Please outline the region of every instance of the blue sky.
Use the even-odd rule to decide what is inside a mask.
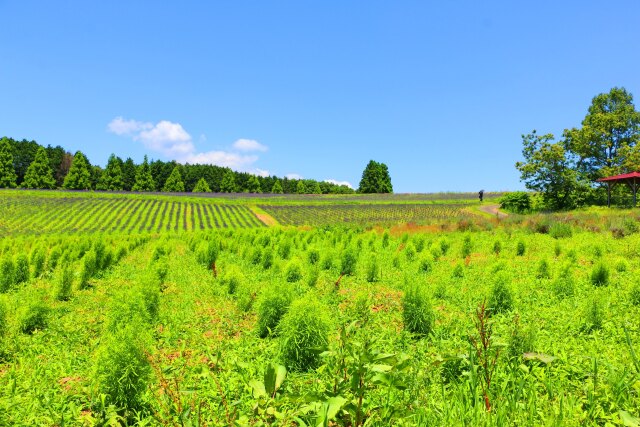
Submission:
[[[560,135],[563,129],[579,125],[594,95],[621,85],[640,98],[640,3],[636,1],[437,2],[421,1],[118,1],[60,1],[0,0],[3,22],[0,43],[0,134],[83,151],[94,164],[105,165],[110,152],[139,161],[145,156],[166,160],[213,162],[246,171],[350,182],[356,187],[370,158],[388,164],[395,192],[506,190],[523,188],[513,164],[521,157],[521,135],[532,130]]]

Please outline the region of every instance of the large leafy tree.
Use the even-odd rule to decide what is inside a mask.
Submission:
[[[531,134],[522,135],[524,162],[516,162],[516,168],[521,172],[521,179],[527,188],[534,191],[540,192],[547,207],[555,209],[563,209],[575,206],[574,192],[578,189],[578,174],[569,158],[564,141],[555,142],[553,134],[538,135],[535,130]]]
[[[173,170],[169,176],[166,180],[164,186],[162,190],[164,192],[184,192],[185,190],[184,182],[183,182],[179,166],[174,166]]]
[[[64,178],[68,172],[71,162],[72,156],[64,150],[64,148],[58,145],[58,146],[53,147],[49,144],[46,148],[46,150],[49,160],[50,167],[53,172],[54,179],[56,180],[56,187],[61,187],[63,184]],[[68,155],[68,165],[65,165],[66,169],[62,170],[63,163]]]
[[[299,194],[305,194],[307,193],[307,189],[303,180],[299,180],[296,185],[296,193]]]
[[[70,169],[63,182],[63,188],[74,190],[84,190],[91,189],[91,173],[90,168],[91,166],[87,159],[81,151],[77,151],[74,156]]]
[[[26,171],[35,158],[37,152],[40,145],[35,141],[29,141],[25,139],[18,141],[11,140],[13,147],[14,168],[17,175],[17,184],[20,185],[24,179]]]
[[[610,92],[600,94],[594,97],[580,128],[575,128],[564,131],[568,149],[577,157],[576,169],[580,172],[584,173],[592,180],[602,177],[627,172],[629,165],[625,161],[635,150],[640,138],[640,112],[636,111],[633,101],[633,96],[623,88],[614,87]]]
[[[55,188],[55,180],[53,176],[53,172],[50,166],[46,150],[43,146],[39,148],[33,161],[26,171],[25,177],[21,185],[23,188],[42,189],[51,189]]]
[[[132,187],[132,191],[149,192],[155,190],[155,183],[152,176],[150,167],[147,156],[145,154],[144,159],[142,164],[138,166],[136,173],[135,182],[134,186]]]
[[[235,178],[235,173],[230,169],[225,172],[222,178],[221,182],[220,187],[221,192],[228,193],[232,193],[237,192],[237,188]]]
[[[358,191],[361,193],[392,193],[393,189],[390,176],[387,165],[383,163],[379,163],[373,160],[371,160],[367,165],[363,172]]]
[[[13,160],[12,147],[7,137],[3,137],[0,141],[0,188],[15,188],[17,184],[16,182],[17,178],[14,167]]]
[[[200,178],[200,179],[196,184],[192,192],[197,193],[207,193],[211,192],[211,190],[207,182],[204,178]]]
[[[103,171],[96,189],[100,190],[115,191],[120,191],[124,188],[122,168],[123,161],[114,154],[111,154],[106,167],[104,171]]]

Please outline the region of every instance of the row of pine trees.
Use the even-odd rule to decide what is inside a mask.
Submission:
[[[146,155],[142,164],[136,165],[130,157],[124,161],[114,154],[111,155],[105,168],[91,164],[85,155],[79,150],[72,156],[61,147],[44,147],[33,141],[16,141],[10,138],[5,137],[0,140],[0,188],[54,189],[59,188],[71,190],[129,191],[148,192],[154,191],[173,192],[218,192],[233,193],[242,192],[253,193],[342,194],[354,192],[350,187],[312,180],[299,180],[274,177],[261,177],[247,173],[233,171],[229,168],[212,165],[181,165],[174,161],[166,162],[158,160],[149,162]]]

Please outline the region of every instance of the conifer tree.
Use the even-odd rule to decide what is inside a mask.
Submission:
[[[131,191],[139,191],[144,192],[153,191],[155,188],[155,183],[152,176],[147,156],[145,154],[144,159],[142,164],[138,166],[136,173],[135,183]]]
[[[316,181],[314,181],[312,185],[308,186],[308,192],[311,194],[322,194],[322,190],[319,183]]]
[[[0,188],[15,188],[16,186],[17,175],[16,175],[13,163],[13,157],[11,144],[7,138],[3,137],[0,141]]]
[[[387,165],[371,160],[368,164],[363,172],[358,191],[361,193],[392,193],[393,189],[390,176]]]
[[[207,182],[204,178],[200,178],[196,185],[192,191],[194,193],[207,193],[211,192],[211,190]]]
[[[130,192],[135,184],[136,172],[136,167],[134,162],[131,158],[127,158],[124,162],[122,166],[123,184],[123,189]]]
[[[105,170],[103,171],[96,189],[100,190],[115,191],[121,191],[124,187],[122,170],[121,165],[122,161],[112,153],[109,159]]]
[[[271,191],[271,193],[276,194],[283,194],[283,188],[281,183],[280,180],[276,180],[273,185]]]
[[[249,192],[252,193],[262,193],[260,182],[257,176],[253,175],[251,176],[250,176],[247,182],[247,187]]]
[[[53,172],[50,166],[48,157],[44,147],[40,146],[34,159],[27,169],[24,180],[21,185],[23,188],[42,189],[53,189],[55,186],[55,180],[53,177]]]
[[[162,190],[164,192],[184,192],[185,190],[184,184],[180,173],[179,166],[173,167],[173,169]]]
[[[228,193],[232,193],[237,192],[237,188],[235,180],[235,173],[231,170],[227,170],[223,176],[220,186],[221,192]]]
[[[77,151],[74,156],[69,172],[64,180],[63,188],[74,190],[84,190],[91,189],[91,173],[89,170],[89,163],[84,155],[81,151]]]

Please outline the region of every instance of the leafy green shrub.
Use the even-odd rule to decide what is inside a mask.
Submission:
[[[400,269],[402,265],[402,262],[399,255],[396,254],[393,258],[392,261],[392,266],[397,269]]]
[[[89,282],[95,274],[97,270],[97,262],[96,253],[91,250],[86,253],[82,259],[82,266],[80,276],[80,281],[78,287],[80,290],[88,288],[90,284]]]
[[[430,300],[429,296],[425,288],[416,283],[409,284],[405,278],[405,292],[402,301],[404,329],[419,336],[427,336],[431,334],[433,330],[435,321],[435,315]]]
[[[501,241],[497,240],[496,240],[493,245],[493,251],[495,255],[499,255],[502,249],[502,246]]]
[[[500,272],[496,274],[489,298],[488,307],[491,314],[503,313],[512,310],[514,305],[512,293],[509,285],[510,279],[508,275],[504,272]]]
[[[292,242],[288,239],[281,242],[278,248],[278,252],[282,260],[288,260],[291,254]]]
[[[466,357],[460,356],[449,356],[445,357],[442,363],[441,374],[441,379],[444,384],[448,384],[455,383],[459,382],[463,377],[464,373],[468,367],[468,361]]]
[[[353,302],[350,306],[348,310],[349,316],[350,318],[363,324],[367,323],[369,321],[371,313],[371,300],[368,292],[361,291],[357,295]]]
[[[381,245],[383,249],[387,248],[389,245],[390,235],[388,231],[385,231],[383,234]]]
[[[573,232],[572,228],[569,224],[561,222],[555,222],[550,225],[549,231],[549,235],[555,239],[568,238],[572,236]]]
[[[259,300],[257,308],[257,331],[259,337],[264,338],[270,335],[275,335],[278,331],[277,327],[280,321],[288,309],[291,303],[291,295],[289,291],[281,289],[272,288],[266,290]]]
[[[49,254],[49,257],[47,261],[47,270],[51,272],[52,271],[54,271],[57,266],[59,261],[63,254],[62,250],[60,246],[56,246],[51,249],[51,250]]]
[[[350,276],[355,274],[356,270],[357,258],[355,253],[353,249],[349,248],[344,250],[341,257],[341,274]]]
[[[523,256],[525,253],[526,247],[524,241],[520,240],[517,242],[516,249],[516,255],[519,256]]]
[[[30,273],[29,262],[27,255],[23,253],[17,255],[15,263],[14,284],[19,284],[24,283],[28,281],[30,277]]]
[[[319,279],[319,270],[316,268],[312,268],[309,272],[309,273],[307,277],[307,285],[310,287],[314,287],[316,286]]]
[[[4,336],[5,336],[8,329],[7,308],[3,301],[1,299],[0,302],[0,345],[2,341]],[[0,355],[2,350],[1,349],[1,344],[0,347]]]
[[[568,264],[563,267],[558,275],[554,280],[552,284],[552,289],[556,296],[561,297],[569,297],[574,295],[575,289],[574,280],[570,265]]]
[[[610,272],[608,266],[601,261],[594,266],[590,275],[590,279],[591,283],[595,286],[604,286],[608,285],[609,281]]]
[[[380,280],[380,268],[376,257],[372,256],[367,266],[366,275],[366,280],[371,283],[376,282]]]
[[[253,307],[256,298],[256,294],[248,285],[244,285],[239,288],[236,294],[237,302],[237,306],[240,311],[244,313],[248,313]]]
[[[473,246],[470,235],[466,235],[463,240],[463,241],[461,249],[461,256],[463,259],[469,257],[471,254],[473,247]]]
[[[320,260],[320,253],[317,249],[313,249],[309,251],[307,256],[309,264],[314,265],[316,265]]]
[[[434,267],[434,263],[431,257],[429,256],[425,256],[420,260],[419,267],[419,272],[426,273],[432,272]]]
[[[30,263],[33,268],[33,277],[38,278],[42,275],[45,269],[46,259],[46,251],[39,245],[32,250],[30,258]]]
[[[274,261],[274,257],[273,250],[270,248],[265,248],[264,252],[263,253],[262,263],[262,267],[265,271],[266,270],[270,269],[273,265]]]
[[[464,276],[464,267],[462,263],[457,263],[454,267],[452,271],[451,277],[454,278],[463,278]]]
[[[446,255],[450,247],[450,244],[448,240],[443,238],[439,240],[439,243],[440,249],[443,256]]]
[[[584,309],[584,319],[583,330],[586,332],[590,332],[602,329],[604,321],[604,307],[602,302],[600,298],[596,297],[588,301]]]
[[[154,272],[159,284],[161,290],[164,290],[166,287],[166,280],[168,276],[169,270],[169,264],[167,258],[160,258],[156,264]]]
[[[321,269],[325,270],[329,270],[333,269],[334,265],[334,262],[332,254],[328,253],[326,253],[322,259],[320,265],[321,263]]]
[[[228,294],[231,295],[235,294],[237,290],[243,282],[244,278],[242,272],[235,266],[230,266],[226,271],[221,280],[223,286],[226,286]]]
[[[629,298],[631,303],[636,306],[640,305],[640,282],[636,282],[632,287],[629,293]]]
[[[531,208],[531,202],[529,193],[520,191],[514,192],[507,193],[500,198],[500,208],[504,210],[516,213],[524,213],[528,212]]]
[[[413,239],[414,243],[414,246],[416,250],[417,253],[421,253],[424,249],[425,245],[425,238],[422,236],[417,236]]]
[[[249,258],[251,264],[255,265],[259,265],[262,261],[262,249],[259,247],[254,247],[251,251]]]
[[[559,243],[560,242],[556,242],[554,246],[554,254],[556,258],[560,256],[562,252],[562,249]]]
[[[45,329],[48,323],[48,316],[51,309],[42,302],[38,301],[36,302],[32,302],[25,307],[21,312],[18,321],[19,325],[19,329],[22,333],[31,334],[37,330],[41,330]]]
[[[296,261],[291,261],[287,267],[285,273],[285,277],[286,281],[290,283],[294,283],[299,281],[303,278],[302,268],[300,264]]]
[[[282,360],[287,367],[294,371],[308,371],[316,368],[320,362],[320,353],[328,346],[328,336],[330,328],[326,308],[316,300],[301,299],[293,302],[278,326],[278,332],[280,336],[280,351]]]
[[[60,301],[68,301],[71,297],[74,272],[70,264],[66,264],[60,268],[55,293],[55,298]]]
[[[616,262],[615,267],[616,271],[622,273],[622,272],[626,272],[628,270],[629,266],[627,261],[623,259],[621,259]]]
[[[94,378],[98,393],[105,396],[105,405],[113,405],[117,408],[124,411],[124,418],[130,417],[133,412],[143,408],[143,396],[150,382],[151,370],[149,362],[146,356],[146,337],[142,329],[137,324],[131,324],[110,333],[106,333],[97,352],[95,363]]]
[[[15,264],[10,256],[5,256],[0,263],[0,292],[7,292],[14,286]]]
[[[536,277],[539,279],[547,279],[551,277],[549,264],[546,258],[543,258],[538,264],[537,270],[536,273]]]
[[[524,353],[530,352],[534,351],[534,347],[536,335],[536,330],[533,323],[525,330],[521,327],[518,316],[515,317],[513,324],[513,329],[508,343],[507,352],[510,358],[515,359],[521,359]]]
[[[408,243],[410,244],[407,244],[404,250],[405,257],[408,262],[410,262],[414,260],[416,256],[416,251],[414,246],[412,243]]]

